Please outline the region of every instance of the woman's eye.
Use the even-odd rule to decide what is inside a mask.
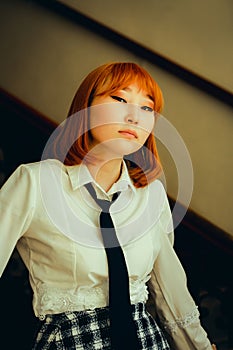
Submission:
[[[127,103],[127,101],[121,97],[117,96],[111,96],[113,99],[118,101],[119,102]]]
[[[141,109],[142,109],[149,112],[153,112],[154,111],[153,108],[152,108],[148,106],[142,106]]]

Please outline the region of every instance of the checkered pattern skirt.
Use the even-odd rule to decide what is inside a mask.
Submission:
[[[45,320],[41,322],[39,330],[32,350],[74,350],[78,349],[83,350],[113,350],[110,343],[110,336],[109,307],[104,307],[92,310],[88,310],[71,312],[66,312],[58,314],[48,315]],[[169,350],[170,348],[162,332],[151,315],[147,312],[144,303],[139,303],[132,306],[133,319],[136,325],[137,333],[140,346],[140,350]]]

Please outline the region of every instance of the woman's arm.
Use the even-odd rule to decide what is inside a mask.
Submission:
[[[193,350],[211,350],[212,347],[206,333],[200,323],[198,310],[187,288],[185,273],[166,233],[161,232],[161,249],[154,266],[148,286],[156,307],[156,312],[159,317],[160,321],[168,336],[169,341],[173,350],[182,350],[186,349]]]
[[[3,186],[0,191],[0,276],[1,276],[14,249],[19,239],[27,230],[31,222],[33,215],[35,204],[35,195],[37,187],[31,173],[30,169],[26,166],[22,165],[16,169],[16,170],[10,177]]]
[[[177,350],[189,349],[190,350],[211,350],[212,347],[206,333],[200,324],[199,313],[197,308],[187,288],[185,273],[166,234],[161,233],[161,249],[154,266],[149,283],[149,290],[153,297],[156,308],[156,312],[168,336],[172,349]]]

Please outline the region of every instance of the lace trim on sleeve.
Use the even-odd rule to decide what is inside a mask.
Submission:
[[[188,314],[183,318],[178,318],[174,321],[172,322],[164,321],[164,328],[170,333],[176,333],[178,327],[181,328],[185,328],[192,324],[196,322],[199,322],[199,318],[200,314],[199,315],[198,307],[197,307],[189,314]]]

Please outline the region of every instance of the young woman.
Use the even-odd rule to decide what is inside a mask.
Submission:
[[[16,246],[29,271],[30,281],[33,291],[33,308],[40,322],[33,349],[97,349],[134,350],[138,349],[209,350],[213,348],[200,324],[198,310],[187,289],[185,274],[172,246],[173,238],[170,211],[165,190],[158,179],[161,174],[161,167],[153,134],[157,113],[161,112],[163,105],[162,91],[146,70],[134,63],[124,62],[106,64],[92,71],[81,84],[73,100],[66,122],[55,132],[45,149],[46,158],[40,162],[20,166],[11,176],[1,190],[0,215],[1,228],[0,243],[0,267],[2,272],[13,250]],[[156,321],[148,312],[146,306],[149,293],[155,305]]]

